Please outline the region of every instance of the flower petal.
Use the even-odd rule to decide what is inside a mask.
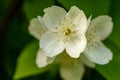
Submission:
[[[46,27],[42,17],[40,16],[37,17],[40,22],[41,22],[41,26],[46,30],[48,30]]]
[[[91,68],[94,68],[95,67],[95,63],[94,63],[90,60],[83,54],[81,54],[80,58],[79,58],[82,63]]]
[[[44,32],[46,32],[46,29],[43,27],[46,27],[42,25],[44,24],[37,19],[38,18],[33,18],[31,21],[28,29],[30,34],[39,40],[40,40],[41,37]],[[42,19],[41,20],[42,22]]]
[[[52,58],[47,57],[42,50],[39,49],[36,57],[36,62],[37,66],[41,68],[41,67],[45,67],[46,66],[54,61],[55,57],[50,57]]]
[[[84,67],[82,63],[75,61],[73,62],[67,62],[61,65],[60,68],[60,73],[61,77],[65,80],[82,80],[83,75],[85,70],[84,71]]]
[[[56,56],[54,57],[48,57],[46,62],[49,64],[50,64],[55,60]]]
[[[99,64],[107,64],[111,59],[112,61],[112,53],[110,49],[106,47],[103,43],[99,42],[95,43],[90,42],[92,43],[88,43],[87,46],[87,47],[84,52],[86,56],[87,57],[92,61]]]
[[[68,13],[66,14],[66,18],[70,20],[79,30],[81,32],[85,33],[87,29],[87,19],[83,11],[76,7],[77,6],[72,6]]]
[[[74,58],[78,58],[79,57],[81,52],[83,52],[86,46],[86,42],[87,43],[85,35],[81,34],[83,35],[79,35],[75,36],[72,38],[70,40],[67,44],[66,48],[66,52],[72,57]]]
[[[113,27],[113,23],[111,17],[110,17],[106,15],[102,16],[99,16],[92,20],[88,30],[93,32],[97,35],[101,37],[102,41],[103,40],[109,36],[112,31]]]
[[[64,43],[60,41],[57,35],[58,34],[53,33],[49,31],[45,33],[42,37],[40,41],[40,48],[43,49],[43,50],[48,57],[53,57],[61,53],[65,48],[65,47]]]
[[[47,64],[46,59],[47,61],[47,57],[42,50],[39,50],[36,57],[36,63],[38,67],[45,67]]]
[[[56,6],[51,6],[53,7],[49,7],[45,9],[44,8],[45,15],[44,13],[43,19],[45,24],[48,29],[55,29],[56,27],[60,27],[59,26],[61,19],[63,19],[64,15],[65,17],[66,12],[63,8]]]

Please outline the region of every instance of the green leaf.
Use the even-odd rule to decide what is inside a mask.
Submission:
[[[109,63],[106,65],[97,65],[96,68],[107,80],[120,80],[120,56],[119,52],[120,54],[120,49],[113,43],[111,41],[107,40],[106,43],[107,46],[112,50],[113,54],[113,60]]]
[[[86,15],[87,13],[87,17],[88,16],[92,15],[93,17],[96,16],[106,14],[108,13],[110,6],[110,0],[57,0],[62,6],[63,4],[63,8],[64,6],[67,10],[72,6],[77,6],[78,7],[85,12]]]
[[[110,13],[113,19],[114,27],[113,26],[113,31],[110,37],[111,41],[112,39],[112,42],[116,43],[114,44],[117,45],[120,49],[120,34],[119,36],[120,32],[120,10],[119,12],[120,8],[119,5],[120,7],[120,1],[118,0],[115,1],[113,0],[112,1],[111,11],[110,12],[112,13]]]
[[[42,15],[43,13],[44,8],[46,8],[50,6],[54,5],[54,0],[26,0],[24,3],[24,10],[28,19],[30,20],[31,19],[38,16],[38,15]]]
[[[46,68],[38,68],[35,63],[36,54],[38,50],[38,42],[36,41],[32,41],[34,42],[29,43],[23,50],[19,56],[17,61],[17,65],[15,73],[13,77],[14,79],[18,79],[33,75],[44,72],[45,70],[46,72]]]

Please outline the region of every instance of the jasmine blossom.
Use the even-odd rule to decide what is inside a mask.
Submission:
[[[86,32],[89,20],[87,21],[86,17],[83,11],[76,7],[77,6],[72,6],[68,12],[68,14],[63,8],[56,6],[51,6],[53,7],[49,7],[45,9],[44,8],[45,15],[44,13],[43,18],[40,16],[38,16],[38,21],[37,19],[33,19],[31,22],[31,26],[29,28],[30,34],[34,36],[39,40],[40,40],[40,48],[44,51],[45,55],[50,56],[48,57],[53,57],[61,53],[66,49],[66,51],[68,54],[70,56],[74,58],[78,58],[80,55],[84,50],[86,46],[87,41],[85,36],[85,32]]]
[[[47,30],[42,36],[40,40],[40,47],[44,52],[47,56],[52,57],[53,57],[63,52],[63,51],[65,48],[68,55],[74,58],[78,58],[79,57],[81,52],[83,52],[86,46],[87,41],[86,40],[85,33],[87,29],[88,22],[85,15],[83,11],[79,9],[75,6],[72,6],[70,10],[69,9],[68,13],[62,8],[61,8],[57,6],[54,6],[44,9],[45,14],[43,16],[43,20],[44,24],[47,29]]]
[[[86,48],[84,52],[87,57],[93,62],[100,64],[107,64],[111,59],[112,61],[112,53],[110,49],[105,46],[102,42],[102,41],[108,37],[112,31],[113,25],[113,23],[111,17],[110,17],[106,15],[102,15],[104,16],[99,16],[91,21],[91,22],[86,33],[87,40],[87,44]]]

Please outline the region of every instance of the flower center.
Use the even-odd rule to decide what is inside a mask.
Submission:
[[[89,43],[90,42],[94,42],[95,44],[95,41],[100,41],[102,39],[94,33],[87,32],[86,34],[87,42]]]
[[[91,42],[92,41],[94,36],[90,33],[86,33],[87,42]]]
[[[94,27],[92,28],[86,32],[87,43],[88,42],[94,42],[95,40],[99,40],[100,41],[101,40],[100,35],[99,37],[96,33],[96,27]]]
[[[71,24],[73,23],[69,21],[71,20],[68,20],[65,18],[61,21],[60,26],[58,30],[58,32],[59,36],[58,36],[60,39],[61,40],[64,42],[68,41],[68,39],[69,41],[71,37],[75,35],[76,31],[75,29],[75,25]]]
[[[71,31],[72,30],[68,29],[63,33],[67,36],[69,35],[70,37],[71,33]]]

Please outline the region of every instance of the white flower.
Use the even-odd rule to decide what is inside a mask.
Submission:
[[[90,67],[94,67],[94,63],[90,62],[87,58],[81,56],[84,54],[81,55],[80,59],[78,58],[81,52],[83,52],[84,49],[87,41],[85,37],[85,33],[87,29],[88,23],[89,25],[90,17],[88,21],[87,20],[83,12],[84,11],[79,10],[77,7],[73,6],[68,13],[63,9],[59,7],[55,6],[52,6],[52,7],[45,9],[45,14],[43,17],[43,18],[39,16],[37,20],[37,18],[32,19],[30,23],[29,30],[30,34],[39,40],[40,40],[40,45],[41,49],[39,49],[36,58],[36,63],[39,68],[44,67],[53,62],[58,62],[60,65],[60,74],[64,80],[78,80],[82,79],[85,70],[84,68],[84,64]],[[66,49],[67,54],[62,51],[65,49]],[[75,58],[70,58],[73,57]],[[61,53],[63,54],[60,54]],[[61,55],[58,55],[59,54]],[[71,56],[68,56],[69,55]]]
[[[44,14],[42,23],[44,23],[44,27],[45,26],[47,30],[43,35],[40,40],[40,47],[44,52],[47,56],[52,57],[53,57],[61,53],[65,48],[66,50],[66,51],[69,55],[70,56],[74,58],[78,58],[79,57],[81,52],[83,52],[86,46],[87,41],[85,35],[85,33],[87,29],[88,22],[85,15],[82,10],[81,10],[74,6],[72,7],[71,8],[68,13],[62,8],[61,8],[57,6],[54,6],[47,8],[44,10],[45,14]],[[41,18],[40,20],[42,20]]]
[[[87,41],[85,35],[85,33],[87,29],[88,24],[90,20],[89,18],[87,22],[87,20],[85,15],[82,10],[80,10],[76,7],[75,6],[71,7],[71,8],[68,13],[62,8],[61,8],[57,6],[54,6],[47,8],[44,10],[45,13],[42,19],[42,17],[38,16],[38,20],[37,18],[32,19],[30,23],[29,30],[30,34],[32,35],[39,40],[40,40],[40,47],[44,52],[46,56],[52,57],[57,55],[61,53],[65,48],[66,50],[66,51],[70,56],[74,58],[78,58],[81,52],[83,52],[85,48]]]
[[[59,55],[56,57],[56,62],[58,62],[60,66],[59,67],[61,78],[63,78],[63,80],[81,80],[84,74],[85,70],[84,65],[79,59],[75,59],[70,57],[67,55],[63,53]]]
[[[39,50],[38,53],[36,60],[37,66],[41,68],[41,67],[45,67],[46,66],[52,62],[54,59],[54,63],[57,63],[61,66],[59,68],[61,77],[65,80],[82,80],[82,78],[84,74],[85,70],[84,65],[85,65],[92,68],[95,67],[95,64],[87,59],[85,55],[84,57],[84,54],[81,54],[80,58],[72,58],[69,56],[64,52],[62,54],[55,56],[57,57],[51,58],[46,56],[43,51]]]
[[[112,58],[112,53],[110,49],[105,46],[102,42],[103,40],[107,38],[112,31],[113,26],[113,22],[112,22],[110,17],[108,16],[100,16],[92,20],[90,24],[86,33],[87,41],[87,43],[88,41],[87,46],[84,52],[87,57],[93,62],[100,64],[107,64]]]
[[[59,59],[58,57],[61,57],[60,58],[60,62],[59,63],[61,62],[60,67],[60,74],[63,79],[64,80],[82,80],[85,70],[84,66],[86,65],[87,66],[93,68],[95,67],[95,64],[91,62],[82,54],[81,55],[79,59],[75,59],[70,57],[67,55],[63,53],[63,54],[55,58],[58,58],[55,60]]]

